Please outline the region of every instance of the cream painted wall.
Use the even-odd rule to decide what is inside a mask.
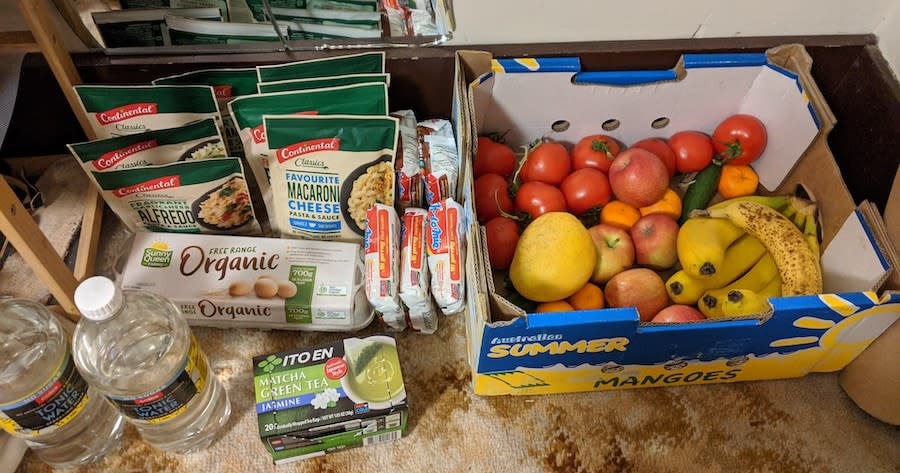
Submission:
[[[562,2],[538,0],[454,0],[457,25],[455,41],[459,43],[480,43],[599,40],[783,35],[872,33],[884,19],[897,0],[756,0],[747,3],[716,0],[688,0],[674,1],[652,0],[569,0]]]
[[[879,48],[891,66],[896,78],[900,78],[900,1],[897,1],[882,22],[875,31],[879,38]]]

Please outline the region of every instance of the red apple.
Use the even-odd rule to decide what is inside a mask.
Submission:
[[[634,248],[632,240],[627,231],[607,224],[599,224],[592,227],[588,230],[597,250],[597,263],[591,281],[597,284],[604,283],[617,274],[631,267],[634,262]]]
[[[662,198],[668,188],[669,182],[669,175],[665,164],[654,154],[641,148],[630,148],[617,156],[611,165],[609,172],[610,185],[615,196],[625,203],[638,208],[649,206]]]
[[[674,152],[664,139],[658,138],[648,138],[632,144],[632,147],[644,149],[656,155],[665,164],[671,178],[676,173],[676,157]]]
[[[664,270],[672,267],[678,262],[676,245],[679,225],[671,216],[663,214],[651,214],[642,217],[630,228],[630,235],[634,245],[637,264],[656,270]]]
[[[651,322],[660,323],[673,323],[705,320],[705,316],[698,310],[695,307],[687,305],[676,304],[667,307],[658,312],[652,319]]]
[[[669,300],[663,279],[654,271],[646,268],[634,268],[618,273],[609,280],[605,287],[605,295],[608,307],[636,307],[642,322],[650,321],[656,314],[669,305]]]

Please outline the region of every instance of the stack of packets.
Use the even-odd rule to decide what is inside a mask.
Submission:
[[[408,326],[417,331],[433,334],[437,327],[437,320],[433,307],[434,302],[445,315],[460,312],[465,302],[464,262],[465,258],[465,216],[462,206],[454,200],[459,169],[459,159],[451,125],[445,120],[427,120],[417,124],[413,111],[402,111],[392,114],[400,119],[401,150],[396,161],[397,179],[396,208],[378,203],[369,209],[364,242],[366,295],[387,326],[402,331]]]
[[[106,46],[110,48],[276,42],[282,40],[308,40],[353,39],[375,41],[383,37],[436,36],[441,34],[431,0],[269,0],[271,9],[266,8],[262,0],[120,0],[121,9],[93,13],[92,18]]]
[[[84,85],[74,88],[99,140],[69,146],[110,206],[132,231],[277,237],[346,242],[365,247],[368,299],[390,327],[433,333],[437,327],[435,303],[445,315],[460,311],[464,305],[465,215],[456,199],[460,162],[453,125],[443,118],[419,121],[410,109],[389,113],[388,89],[390,80],[383,52],[370,52],[248,68],[206,69],[160,78],[141,86]]]

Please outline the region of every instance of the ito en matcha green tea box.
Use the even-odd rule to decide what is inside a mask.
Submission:
[[[322,345],[253,357],[255,401],[260,437],[276,464],[300,460],[348,448],[370,445],[400,439],[406,431],[408,419],[407,399],[395,339],[389,335],[375,335],[363,338],[349,338]]]

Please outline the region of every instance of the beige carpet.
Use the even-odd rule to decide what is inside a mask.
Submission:
[[[421,472],[426,473],[489,472],[535,473],[540,472],[764,472],[857,473],[896,472],[900,466],[900,437],[896,428],[877,422],[856,407],[842,391],[834,374],[820,374],[792,380],[528,397],[480,397],[472,394],[465,352],[465,330],[462,316],[441,319],[438,333],[430,337],[405,332],[397,337],[410,404],[411,426],[407,437],[395,443],[345,451],[306,461],[274,467],[257,436],[250,359],[255,355],[337,339],[340,335],[246,330],[194,329],[216,373],[228,388],[234,410],[225,435],[206,452],[183,456],[163,454],[142,442],[131,428],[120,451],[101,464],[80,468],[78,473],[181,472]],[[121,229],[107,218],[100,272],[110,274],[110,262],[122,244]],[[45,472],[51,469],[28,453],[18,472]],[[377,323],[363,332],[370,333],[382,329]]]

